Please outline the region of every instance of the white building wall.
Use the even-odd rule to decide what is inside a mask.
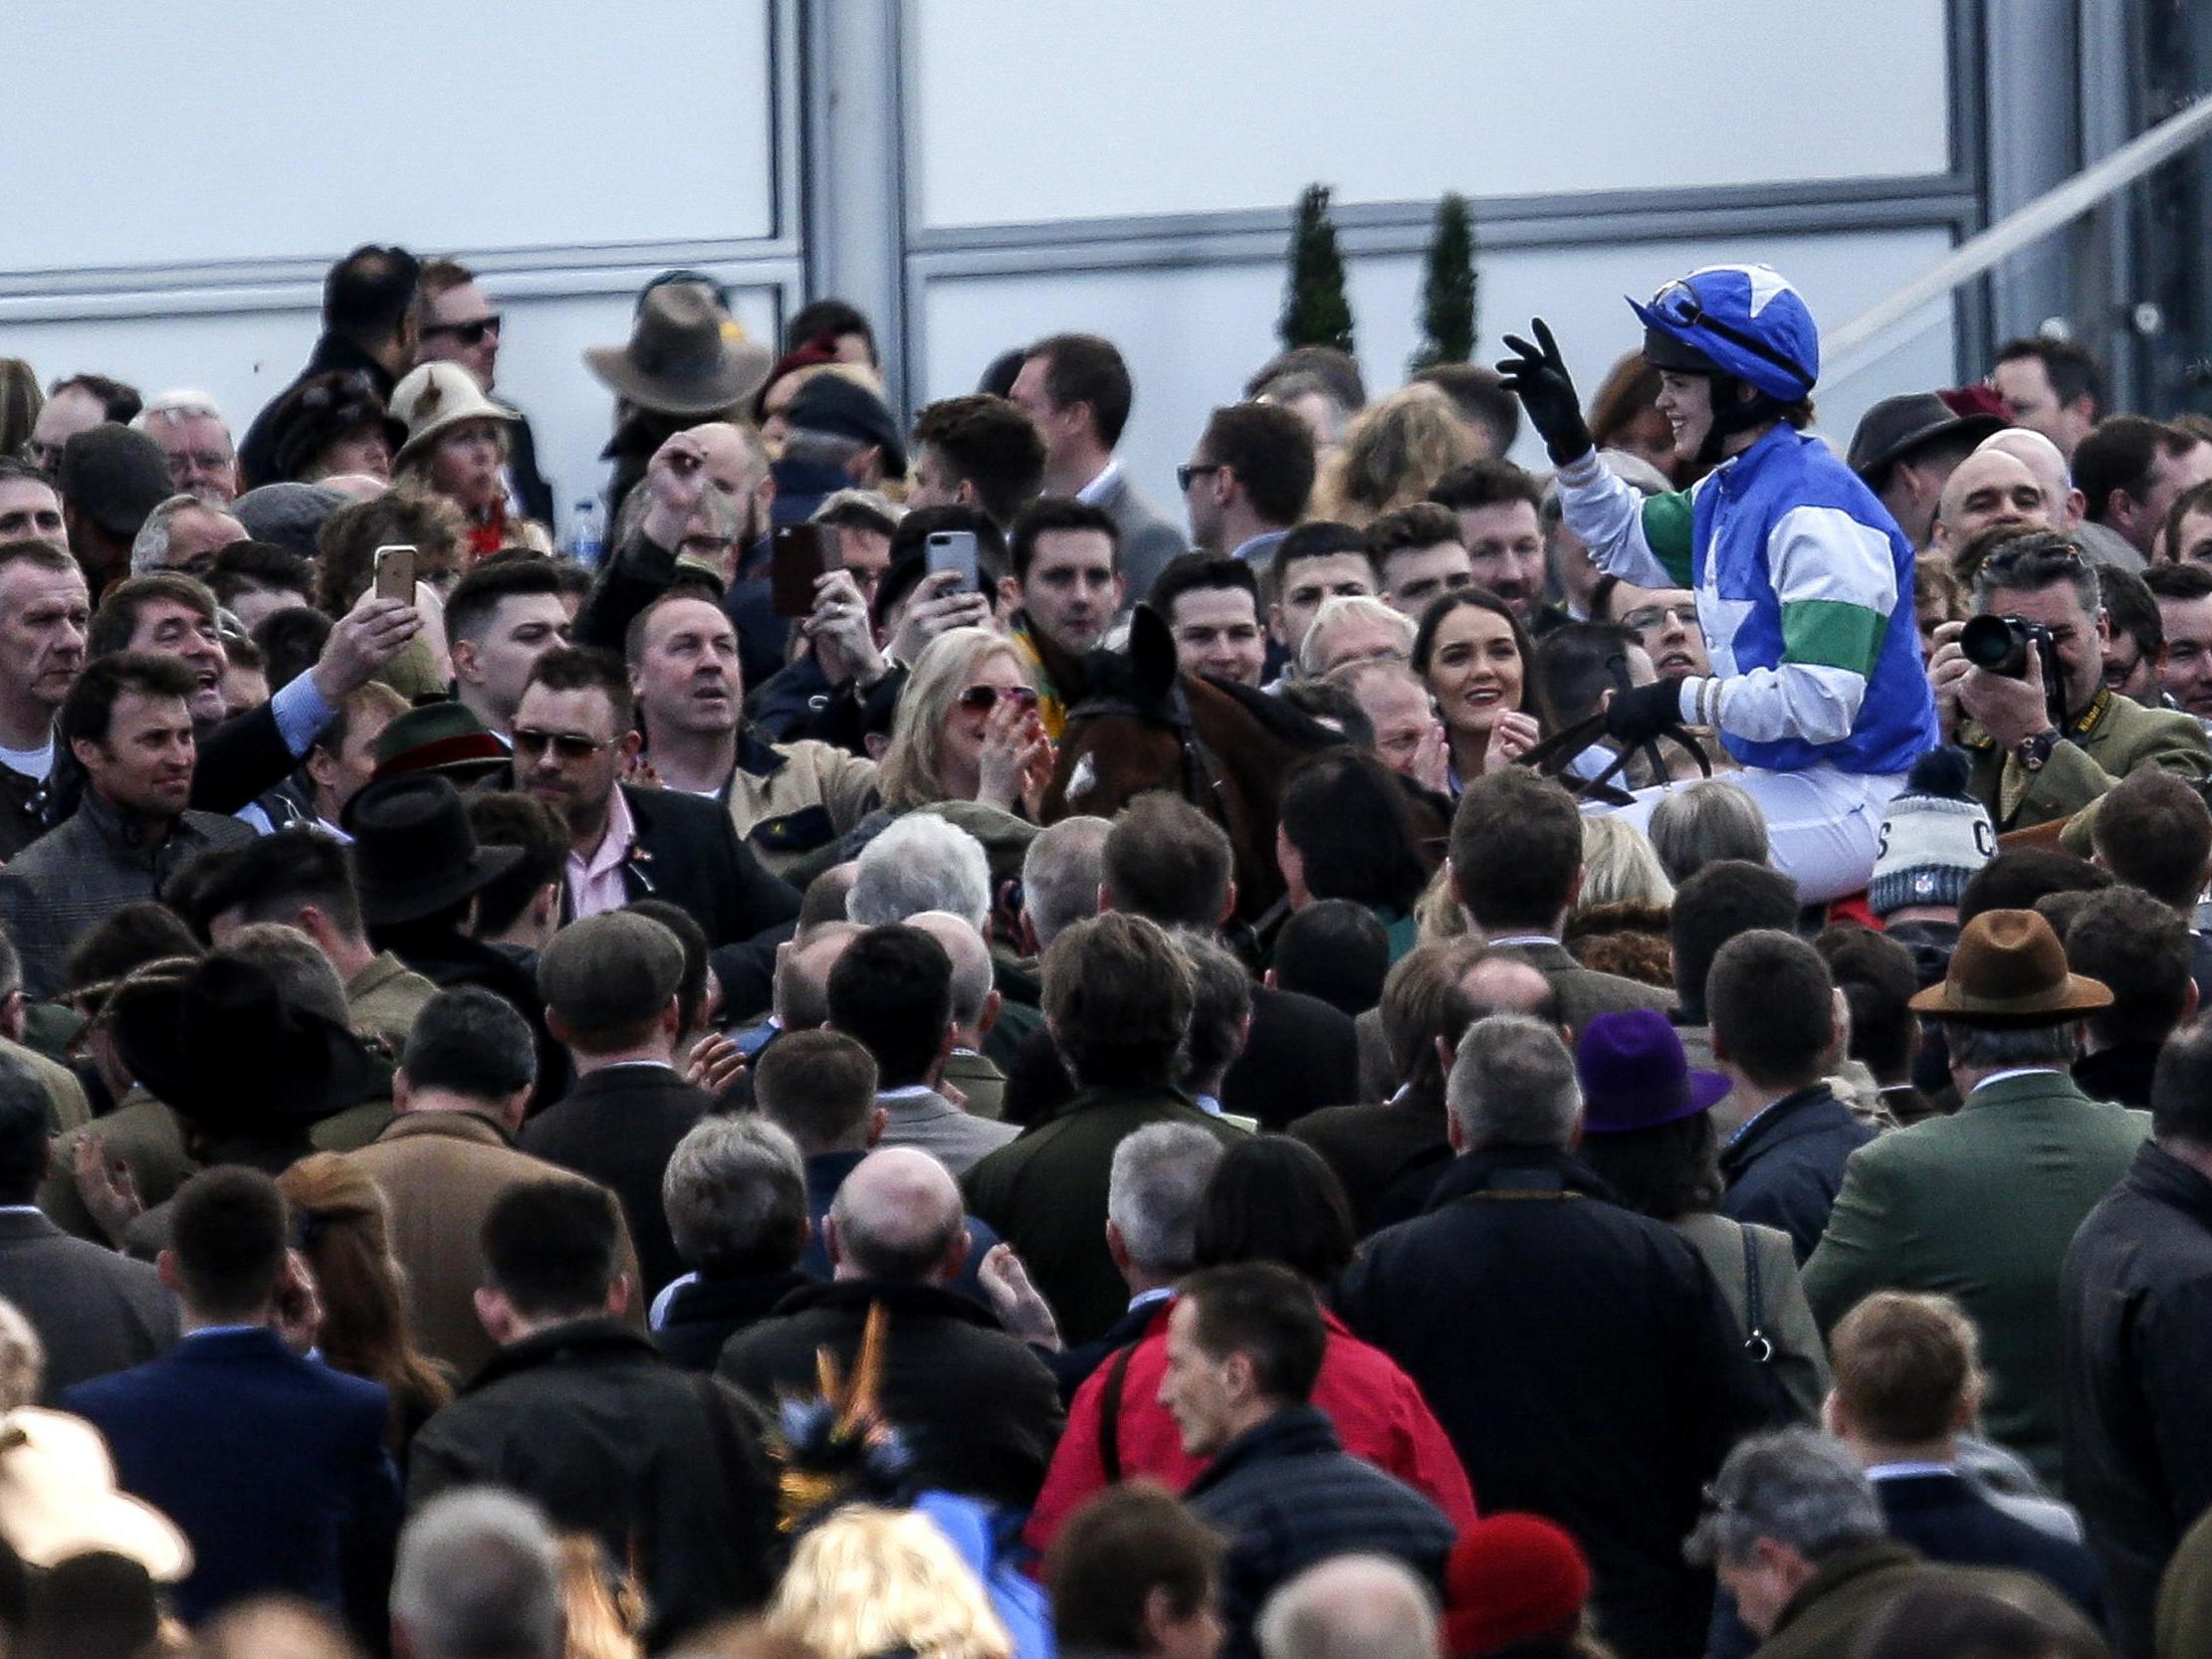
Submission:
[[[1274,347],[1289,204],[1308,181],[1335,186],[1363,361],[1375,390],[1396,385],[1413,344],[1429,208],[1447,187],[1477,198],[1482,357],[1534,311],[1553,320],[1586,387],[1638,336],[1621,300],[1707,259],[1764,257],[1798,280],[1822,318],[1836,322],[1934,259],[1978,209],[1952,121],[1956,24],[1934,0],[1753,8],[1696,0],[1654,9],[1642,0],[1382,0],[1358,10],[1327,0],[665,0],[647,9],[588,0],[387,1],[373,21],[335,0],[232,0],[216,14],[86,0],[27,11],[10,25],[13,147],[0,252],[0,354],[29,357],[44,379],[95,368],[155,392],[183,383],[213,391],[241,427],[307,355],[324,267],[358,241],[390,241],[469,262],[508,316],[499,389],[529,412],[563,503],[598,485],[609,404],[577,353],[625,337],[636,287],[668,265],[700,266],[733,283],[746,326],[768,337],[826,270],[878,318],[902,410],[969,387],[995,352],[1060,327],[1100,330],[1123,344],[1139,386],[1128,456],[1146,490],[1172,510],[1172,473],[1205,419]],[[1875,395],[1956,377],[1947,313],[1855,383],[1822,388],[1824,425],[1843,432]],[[868,169],[867,189],[839,188],[839,170]]]

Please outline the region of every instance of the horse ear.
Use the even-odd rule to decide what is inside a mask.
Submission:
[[[1148,603],[1141,603],[1134,608],[1129,634],[1129,654],[1136,687],[1141,697],[1148,699],[1164,697],[1177,680],[1180,672],[1176,647],[1169,625]]]

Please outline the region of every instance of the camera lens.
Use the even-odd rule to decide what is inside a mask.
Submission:
[[[2011,619],[1995,616],[1978,616],[1967,621],[1958,637],[1961,650],[1968,660],[1988,672],[2013,677],[2025,675],[2025,639]]]

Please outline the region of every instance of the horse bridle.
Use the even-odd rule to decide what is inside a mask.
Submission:
[[[1573,794],[1612,806],[1629,805],[1632,795],[1612,782],[1627,765],[1633,751],[1624,748],[1600,774],[1590,780],[1564,776],[1564,766],[1605,735],[1606,718],[1602,711],[1542,740],[1517,757],[1517,761],[1565,784]],[[1659,735],[1677,744],[1690,754],[1704,777],[1712,776],[1712,765],[1702,745],[1678,721],[1664,727]],[[1632,684],[1625,655],[1617,653],[1608,659],[1607,667],[1619,690],[1629,690]],[[1640,745],[1657,780],[1666,776],[1657,737]]]
[[[1179,740],[1186,797],[1196,803],[1210,803],[1215,817],[1226,820],[1225,782],[1213,753],[1198,732],[1184,682],[1179,677],[1166,695],[1166,724]],[[1083,719],[1116,715],[1160,726],[1162,710],[1143,707],[1126,698],[1102,698],[1083,702],[1067,714],[1068,724]]]

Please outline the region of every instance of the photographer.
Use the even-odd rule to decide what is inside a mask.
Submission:
[[[2038,530],[2004,541],[1983,561],[1975,577],[1972,606],[1977,616],[2009,617],[2029,626],[2015,675],[1975,666],[1959,640],[1967,624],[1947,623],[1939,627],[1927,671],[1943,726],[1973,758],[1970,786],[2002,832],[2070,818],[2138,766],[2154,763],[2199,784],[2212,769],[2212,750],[2202,726],[2190,716],[2145,708],[2104,688],[2101,666],[2110,624],[2101,602],[2098,568],[2069,534]],[[2049,697],[2052,663],[2063,697]]]

